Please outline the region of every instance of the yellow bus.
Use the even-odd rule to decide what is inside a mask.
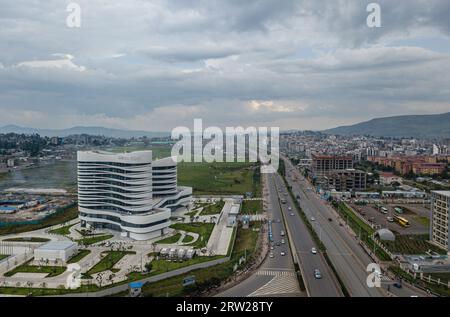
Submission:
[[[410,226],[410,224],[408,220],[402,217],[395,215],[393,217],[396,222],[401,226],[406,228]]]

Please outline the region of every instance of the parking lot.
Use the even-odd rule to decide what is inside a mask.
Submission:
[[[430,211],[426,209],[423,205],[389,204],[381,204],[377,206],[376,204],[358,205],[354,203],[350,203],[351,207],[367,220],[380,228],[387,228],[397,234],[406,235],[425,234],[429,234],[429,219]],[[397,223],[388,221],[388,217],[393,217],[395,214],[408,220],[411,225],[407,228],[403,227]],[[395,207],[399,207],[403,210],[403,214],[397,214],[394,210]],[[381,207],[387,208],[387,211],[382,212]]]

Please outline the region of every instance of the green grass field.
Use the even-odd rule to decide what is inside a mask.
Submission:
[[[410,255],[420,255],[424,254],[430,250],[440,254],[446,254],[445,250],[443,250],[431,244],[427,240],[429,239],[428,235],[397,235],[395,241],[383,241],[383,243],[391,252],[396,253]]]
[[[75,225],[77,224],[73,224],[72,225],[64,226],[50,231],[48,232],[52,234],[65,235],[69,235],[70,233],[69,229]]]
[[[182,243],[186,244],[191,243],[194,239],[195,238],[189,235],[185,235],[184,240],[183,238]]]
[[[114,236],[112,235],[102,235],[98,236],[89,236],[75,241],[82,245],[90,245],[104,241],[111,239]]]
[[[254,165],[246,163],[180,163],[178,167],[178,178],[180,186],[193,186],[194,194],[199,195],[225,195],[244,194],[247,192],[253,192],[255,197],[260,195],[260,184],[259,177],[255,177]]]
[[[45,277],[54,277],[59,275],[65,272],[66,271],[66,267],[51,266],[45,266],[29,265],[29,264],[32,260],[29,261],[4,274],[5,276],[10,277],[17,273],[45,273],[49,274]]]
[[[4,259],[9,257],[11,255],[0,254],[0,261]]]
[[[80,261],[85,257],[91,253],[91,251],[89,250],[79,250],[78,254],[72,257],[67,263],[69,264],[76,263]]]
[[[192,247],[201,249],[207,245],[210,236],[214,227],[214,224],[210,223],[192,223],[190,224],[179,223],[171,225],[171,228],[178,230],[181,230],[189,232],[198,233],[200,236],[198,240],[192,244],[191,245]]]
[[[112,270],[114,272],[113,266],[118,262],[125,256],[129,254],[135,254],[135,252],[127,251],[107,251],[105,256],[87,272],[87,275],[91,275],[108,270]]]
[[[202,213],[201,211],[200,215],[215,215],[220,214],[225,204],[226,203],[222,200],[218,202],[207,206],[203,208]]]
[[[242,206],[242,208],[241,213],[245,215],[250,215],[261,214],[263,211],[263,205],[262,200],[244,200]]]
[[[178,233],[174,235],[158,241],[155,243],[160,244],[173,244],[177,242],[181,238],[181,234],[179,233]]]
[[[38,243],[42,243],[50,241],[50,239],[37,237],[21,237],[19,238],[12,238],[3,240],[3,241],[12,242],[25,242]]]
[[[171,147],[167,146],[147,146],[149,147],[143,146],[126,146],[122,147],[116,147],[111,149],[107,149],[108,151],[116,153],[125,152],[143,151],[150,150],[153,152],[153,159],[159,159],[171,156]]]

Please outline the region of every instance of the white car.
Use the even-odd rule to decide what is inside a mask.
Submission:
[[[270,253],[269,257],[272,258],[274,258],[274,254],[272,253]]]
[[[281,239],[281,244],[285,244],[285,240],[283,239]]]
[[[290,216],[294,216],[294,213],[291,213]]]
[[[283,250],[280,254],[281,256],[285,256],[286,254]]]
[[[291,211],[292,211],[292,207],[288,207],[288,210]]]
[[[319,270],[317,269],[315,269],[314,272],[314,277],[317,279],[321,279],[322,277],[322,276]]]
[[[313,217],[311,217],[311,221],[315,221],[315,218]]]
[[[314,246],[311,250],[312,255],[313,254],[317,254],[317,251],[315,247]]]

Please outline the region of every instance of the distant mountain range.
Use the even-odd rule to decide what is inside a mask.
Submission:
[[[450,138],[450,111],[449,113],[430,115],[414,115],[390,117],[374,119],[369,121],[353,125],[339,127],[322,131],[327,134],[342,135],[348,136],[353,135],[368,135],[378,137],[407,137],[432,139],[437,138]]]
[[[153,132],[130,130],[113,129],[109,128],[99,127],[85,127],[79,126],[66,129],[44,129],[30,128],[22,127],[14,125],[9,125],[0,127],[0,133],[34,134],[38,134],[42,136],[53,137],[57,136],[60,137],[65,137],[71,135],[87,134],[90,135],[110,137],[120,138],[124,138],[141,137],[146,136],[150,138],[159,137],[170,136],[170,132]]]

